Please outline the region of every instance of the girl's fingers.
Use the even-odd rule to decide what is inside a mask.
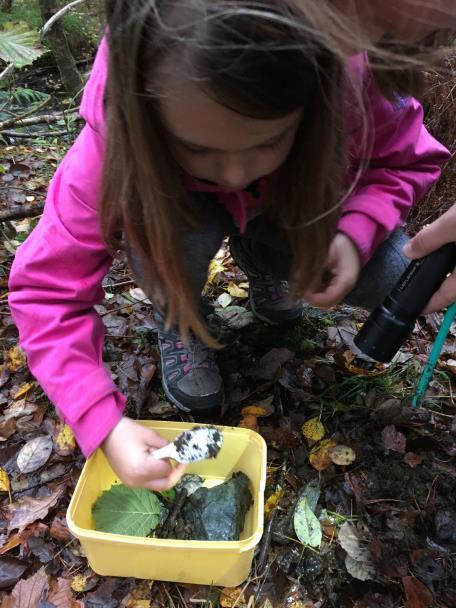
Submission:
[[[456,301],[456,272],[453,272],[442,284],[438,291],[433,296],[423,312],[426,314],[439,311]]]
[[[406,244],[403,250],[405,254],[412,259],[420,258],[434,251],[445,244],[456,240],[456,204],[452,208],[431,224],[422,229],[419,233]]]
[[[164,491],[170,489],[175,486],[184,473],[186,469],[186,465],[182,464],[178,464],[167,477],[155,479],[152,480],[143,484],[143,487],[155,491]]]

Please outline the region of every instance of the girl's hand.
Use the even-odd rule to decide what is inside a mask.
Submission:
[[[434,251],[445,244],[456,241],[456,204],[431,224],[422,229],[415,237],[408,242],[403,251],[410,259],[418,259]],[[456,301],[456,268],[451,275],[446,278],[437,292],[433,296],[423,312],[428,313],[438,311]]]
[[[143,487],[155,491],[163,491],[171,488],[176,484],[186,469],[186,465],[178,464],[174,469],[168,460],[155,460],[150,456],[153,451],[169,443],[154,431],[139,424],[131,419],[123,417],[104,441],[101,447],[112,468],[123,484],[132,487]]]
[[[361,269],[361,261],[356,247],[349,237],[342,233],[338,233],[335,237],[331,244],[324,272],[317,280],[313,282],[305,294],[305,298],[313,305],[322,308],[329,308],[340,302],[347,293],[349,293],[356,283]],[[329,278],[325,281],[325,273]]]

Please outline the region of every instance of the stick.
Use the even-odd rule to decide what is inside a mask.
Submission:
[[[4,129],[8,128],[12,126],[17,122],[30,116],[38,112],[50,103],[52,99],[50,95],[47,99],[42,102],[36,107],[20,115],[14,116],[10,119],[8,119],[0,123],[0,129]]]
[[[58,19],[59,19],[65,14],[80,4],[81,4],[86,0],[74,0],[67,5],[62,8],[53,15],[44,25],[40,31],[40,38],[43,39],[44,37],[52,27]]]
[[[0,81],[5,78],[12,72],[14,68],[14,64],[12,63],[6,66],[6,67],[0,74]]]
[[[14,138],[23,139],[31,139],[39,137],[44,138],[55,136],[60,136],[69,135],[69,132],[66,130],[60,130],[58,131],[46,131],[31,133],[25,133],[13,131],[0,131],[0,135]]]
[[[412,408],[416,408],[420,403],[424,396],[439,356],[452,323],[456,316],[456,301],[448,309],[445,315],[439,331],[433,345],[419,382],[418,387],[412,400]]]
[[[17,120],[13,123],[16,128],[44,123],[49,124],[53,123],[67,116],[71,118],[74,116],[76,119],[80,119],[76,113],[72,114],[69,114],[61,112],[56,112],[58,113],[44,115],[34,116]],[[0,123],[0,131],[10,126],[11,126],[11,120],[13,119],[9,119]]]
[[[181,510],[186,499],[188,494],[187,488],[181,488],[183,489],[177,492],[173,507],[164,523],[161,531],[160,532],[160,538],[168,538],[174,527],[177,516]]]
[[[14,220],[23,219],[29,217],[34,217],[39,215],[43,212],[44,206],[44,202],[38,202],[36,203],[26,203],[22,205],[15,205],[8,208],[0,211],[0,223]]]

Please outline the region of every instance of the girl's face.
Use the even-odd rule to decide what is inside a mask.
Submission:
[[[269,120],[249,118],[241,115],[219,104],[203,92],[196,84],[187,81],[168,85],[163,84],[160,99],[160,113],[167,135],[171,151],[178,164],[188,173],[196,178],[210,181],[226,189],[241,190],[257,179],[273,172],[281,166],[291,149],[300,121],[302,110],[297,110],[281,118]]]

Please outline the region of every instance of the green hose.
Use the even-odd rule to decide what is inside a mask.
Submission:
[[[420,379],[417,389],[412,400],[412,407],[415,408],[420,404],[425,394],[427,388],[430,381],[436,364],[453,321],[456,315],[456,301],[448,309],[445,315],[441,326],[435,340]]]

